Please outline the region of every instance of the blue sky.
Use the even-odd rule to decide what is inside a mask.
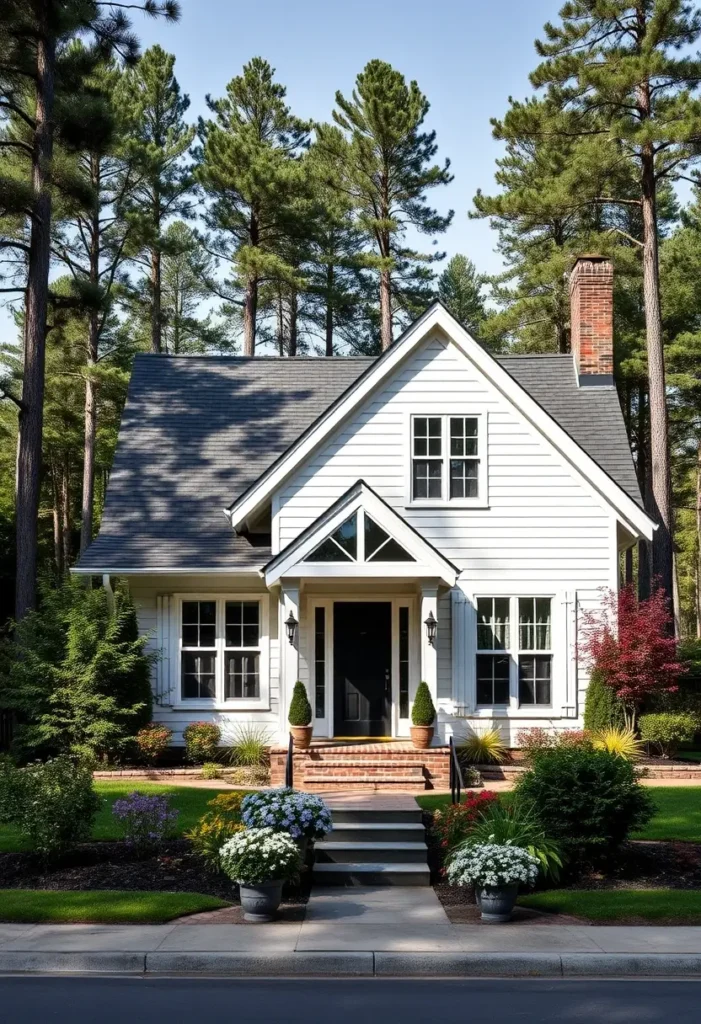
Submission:
[[[156,42],[176,55],[176,76],[191,100],[190,119],[206,113],[205,94],[222,95],[227,84],[255,54],[265,57],[276,70],[276,78],[287,86],[289,103],[299,116],[319,120],[330,119],[336,89],[350,95],[357,72],[373,57],[386,60],[420,85],[431,104],[426,126],[436,130],[440,157],[450,157],[454,183],[433,193],[440,210],[455,209],[453,225],[437,244],[450,255],[460,251],[470,256],[482,272],[496,272],[502,264],[494,250],[496,237],[484,221],[469,221],[466,215],[477,187],[488,191],[494,187],[494,161],[501,149],[491,138],[490,117],[503,115],[509,96],[522,97],[529,93],[528,73],[537,63],[533,43],[547,20],[555,20],[561,0],[420,0],[357,0],[349,4],[329,0],[265,0],[246,4],[236,0],[182,0],[181,22],[173,26],[133,12],[134,29],[144,48]],[[0,309],[0,336],[14,337],[15,330],[4,310]]]

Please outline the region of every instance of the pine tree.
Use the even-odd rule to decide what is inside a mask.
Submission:
[[[208,242],[208,249],[231,266],[233,277],[220,294],[227,302],[242,305],[243,312],[244,355],[255,355],[258,296],[258,288],[267,281],[285,281],[294,287],[298,275],[281,253],[286,242],[300,232],[296,217],[295,202],[304,186],[304,176],[299,157],[308,144],[309,126],[293,115],[285,102],[286,88],[274,80],[274,69],[262,58],[256,57],[244,67],[243,74],[229,81],[225,98],[215,100],[208,96],[206,100],[214,119],[200,121],[198,130],[201,144],[197,177],[211,201],[205,212],[205,222],[214,235]]]
[[[555,107],[580,119],[575,155],[569,169],[573,206],[583,203],[609,210],[631,205],[642,219],[643,289],[647,347],[652,481],[649,510],[659,524],[653,541],[653,573],[658,576],[671,603],[673,590],[671,472],[659,276],[658,191],[661,183],[678,178],[699,155],[698,140],[701,135],[701,111],[693,95],[701,84],[701,60],[680,54],[679,49],[691,47],[701,34],[701,13],[683,0],[639,0],[636,4],[619,0],[570,0],[561,8],[561,25],[545,25],[546,40],[535,43],[543,62],[530,77],[535,88],[546,88]],[[632,197],[611,189],[596,193],[595,184],[606,181],[617,166],[632,160],[636,167],[636,195]],[[570,127],[553,119],[550,129],[554,137]]]
[[[187,157],[195,136],[195,127],[187,125],[184,116],[190,105],[189,97],[182,94],[174,73],[175,57],[156,45],[149,48],[135,67],[128,72],[117,94],[117,104],[130,115],[129,134],[126,153],[138,172],[137,182],[131,196],[130,213],[132,228],[130,243],[131,253],[148,268],[148,278],[141,290],[149,316],[152,353],[162,352],[163,315],[162,304],[162,262],[166,244],[164,234],[168,220],[173,217],[187,217],[190,213],[194,181]]]
[[[0,142],[0,148],[22,157],[24,174],[12,174],[0,183],[5,214],[28,226],[1,241],[2,247],[26,256],[26,277],[22,397],[19,401],[20,412],[17,463],[16,537],[17,545],[16,617],[20,619],[34,606],[36,593],[37,535],[42,439],[42,415],[52,207],[54,142],[60,140],[78,149],[98,126],[99,114],[85,96],[83,84],[96,65],[114,48],[129,62],[137,57],[137,45],[121,5],[101,4],[94,0],[42,0],[30,5],[20,0],[5,0],[0,9],[0,106],[10,123]],[[178,18],[179,9],[175,0],[146,0],[133,5],[152,15],[161,13],[170,19]],[[79,36],[93,40],[78,53],[68,43]]]
[[[344,188],[356,207],[359,224],[375,251],[367,261],[380,277],[380,334],[383,351],[391,345],[393,333],[393,302],[402,304],[400,289],[393,285],[393,271],[406,279],[404,304],[409,312],[426,290],[427,276],[425,272],[433,261],[444,259],[444,253],[422,254],[406,246],[405,238],[408,227],[422,234],[434,235],[446,230],[452,219],[452,210],[444,217],[429,206],[426,198],[427,190],[451,182],[448,159],[442,166],[431,163],[437,151],[435,133],[421,130],[430,106],[414,80],[408,86],[403,75],[383,61],[371,60],[357,77],[356,86],[349,100],[337,91],[333,119],[345,133],[345,138],[319,127],[319,140],[330,156],[344,167]]]
[[[438,283],[438,296],[452,314],[467,331],[479,334],[481,326],[487,316],[482,290],[484,286],[484,277],[478,274],[474,263],[463,255],[458,254],[453,256],[440,276]]]

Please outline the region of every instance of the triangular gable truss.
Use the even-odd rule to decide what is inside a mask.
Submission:
[[[441,303],[434,303],[306,432],[261,477],[256,483],[225,511],[234,529],[239,529],[294,470],[318,448],[347,417],[422,344],[429,334],[437,329],[457,346],[495,388],[509,400],[568,464],[571,471],[593,492],[604,499],[615,511],[620,522],[634,536],[651,539],[656,525],[636,503],[567,433],[484,348],[471,337]]]
[[[413,577],[429,577],[441,580],[449,587],[454,586],[459,570],[416,531],[370,487],[361,479],[314,522],[268,563],[263,570],[267,586],[271,586],[284,577]]]

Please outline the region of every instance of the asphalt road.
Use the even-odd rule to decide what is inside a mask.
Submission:
[[[420,1022],[485,1024],[560,1022],[564,1024],[625,1024],[630,1021],[643,1024],[699,1022],[700,1016],[701,981],[587,980],[583,981],[505,980],[274,979],[244,980],[196,978],[130,978],[17,976],[0,978],[0,1023],[5,1024],[69,1024],[207,1024],[218,1021],[234,1024],[352,1024],[416,1024]]]

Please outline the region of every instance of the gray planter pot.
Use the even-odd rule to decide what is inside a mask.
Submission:
[[[489,923],[502,923],[510,921],[518,893],[518,884],[513,886],[485,887],[479,890],[477,894],[477,900],[480,907],[482,920]]]
[[[272,880],[267,882],[251,885],[239,883],[241,905],[244,912],[244,919],[249,922],[260,923],[266,923],[274,920],[281,901],[283,880]]]

